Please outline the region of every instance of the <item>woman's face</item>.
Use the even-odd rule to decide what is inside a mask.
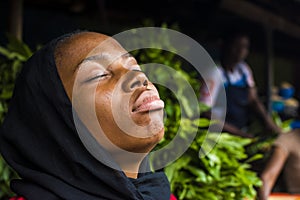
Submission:
[[[114,40],[106,36],[95,33],[82,33],[72,37],[68,44],[59,48],[56,59],[58,71],[64,85],[66,91],[79,117],[91,132],[98,142],[110,151],[114,151],[116,146],[124,150],[132,152],[149,152],[163,136],[164,132],[163,117],[163,112],[164,102],[160,100],[158,92],[155,87],[147,78],[140,68],[135,59],[129,54]],[[68,55],[60,59],[61,55]],[[106,136],[109,142],[106,142]]]
[[[239,36],[233,40],[233,42],[230,47],[230,54],[231,58],[232,58],[238,62],[243,61],[248,56],[249,50],[249,40],[247,36]]]

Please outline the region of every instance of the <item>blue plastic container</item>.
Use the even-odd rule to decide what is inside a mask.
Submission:
[[[294,93],[294,88],[290,87],[291,88],[281,88],[279,91],[279,95],[285,99],[287,99],[293,97]]]
[[[285,106],[283,101],[273,101],[272,104],[272,110],[278,112],[282,112],[283,111]]]
[[[300,128],[300,121],[298,120],[296,120],[292,122],[290,126],[291,126],[292,129],[296,129]]]

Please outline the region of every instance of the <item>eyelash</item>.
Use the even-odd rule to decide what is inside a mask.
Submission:
[[[110,75],[109,73],[105,73],[103,74],[97,75],[91,78],[90,78],[84,82],[91,82],[97,79],[99,79],[104,78]],[[141,69],[132,69],[132,71],[144,72],[141,70]]]
[[[144,72],[140,69],[132,69],[131,71]]]
[[[108,73],[104,73],[104,74],[97,75],[87,80],[86,81],[86,82],[90,82],[95,80],[98,79],[104,78],[109,75]]]

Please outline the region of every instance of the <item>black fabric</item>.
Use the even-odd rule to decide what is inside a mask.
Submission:
[[[93,157],[85,148],[79,138],[73,121],[72,110],[72,105],[65,92],[57,71],[54,59],[54,50],[58,41],[69,36],[64,36],[51,42],[29,59],[23,68],[18,78],[13,96],[7,116],[0,130],[0,149],[3,156],[6,160],[18,173],[21,179],[12,181],[11,186],[13,191],[29,200],[39,200],[43,199],[52,200],[60,199],[75,200],[97,200],[101,199],[122,200],[133,199],[158,200],[166,200],[170,198],[170,190],[168,181],[163,172],[139,174],[139,179],[130,179],[122,172],[106,166]]]
[[[228,84],[226,88],[227,105],[226,122],[231,124],[239,128],[243,128],[247,126],[249,122],[249,115],[250,117],[249,110],[249,88],[246,84],[246,86],[238,86],[232,85],[228,76],[227,72],[225,72],[225,76],[227,80]],[[246,83],[246,78],[244,73],[243,78]]]
[[[239,128],[242,128],[247,126],[249,121],[249,113],[248,88],[243,88],[235,86],[229,85],[226,89],[227,102],[227,106],[226,121],[227,122]]]

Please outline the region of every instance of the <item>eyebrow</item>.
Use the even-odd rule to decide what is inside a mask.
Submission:
[[[83,63],[90,61],[94,61],[97,60],[97,61],[106,59],[109,57],[104,55],[105,54],[99,54],[101,55],[96,55],[88,57],[81,61],[78,66]]]
[[[96,61],[108,59],[108,56],[103,54],[99,54],[101,55],[96,55],[88,57],[84,59],[80,62],[79,62],[75,68],[74,67],[74,72],[78,69],[79,69],[82,64],[89,61]]]
[[[122,57],[135,57],[130,53],[128,52],[124,54],[123,53]]]
[[[99,54],[101,55],[96,55],[88,57],[81,61],[77,66],[77,68],[82,64],[89,61],[95,61],[108,60],[108,57],[110,57],[104,54]],[[133,55],[127,52],[128,53],[122,54],[122,56],[120,57],[124,58],[129,57],[133,57]]]
[[[96,55],[85,58],[80,64],[88,61],[91,61],[98,60],[96,61],[106,59],[108,58],[108,56],[104,54],[99,54],[101,55]],[[122,58],[127,57],[133,57],[132,54],[131,54],[127,52],[128,53],[122,54],[121,58],[122,56]]]

